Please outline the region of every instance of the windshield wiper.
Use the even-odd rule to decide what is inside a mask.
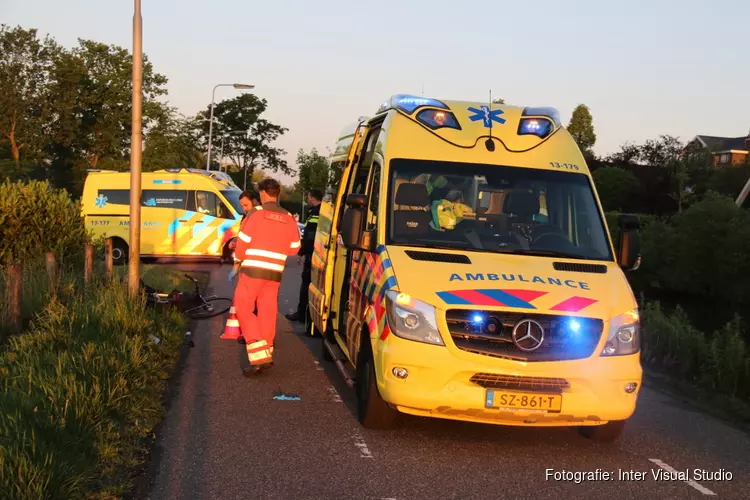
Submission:
[[[497,253],[536,256],[543,256],[565,258],[583,260],[589,260],[589,257],[562,252],[544,250],[508,249],[493,250]]]

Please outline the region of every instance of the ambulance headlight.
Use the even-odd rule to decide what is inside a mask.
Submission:
[[[639,313],[637,309],[635,309],[611,319],[606,343],[601,354],[603,356],[610,356],[631,355],[639,352],[641,339]]]
[[[439,332],[437,324],[436,311],[434,307],[426,303],[413,298],[407,294],[389,290],[386,294],[386,308],[388,324],[394,335],[404,339],[436,345],[445,345]]]

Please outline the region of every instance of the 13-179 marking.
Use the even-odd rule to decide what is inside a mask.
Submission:
[[[553,162],[549,162],[552,167],[555,168],[561,169],[576,170],[580,170],[580,168],[578,165],[565,163]]]

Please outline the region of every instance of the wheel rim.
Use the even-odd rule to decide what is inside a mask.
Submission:
[[[198,319],[214,317],[226,312],[231,308],[232,300],[225,298],[220,298],[212,301],[208,301],[200,306],[190,309],[185,313],[189,316]]]
[[[113,248],[112,252],[112,256],[114,261],[119,261],[123,258],[124,252],[121,248],[115,247],[117,248]]]

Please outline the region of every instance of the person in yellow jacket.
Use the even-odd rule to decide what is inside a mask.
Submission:
[[[430,224],[433,229],[440,230],[451,230],[455,229],[456,225],[462,221],[465,215],[473,213],[473,209],[469,206],[463,203],[463,193],[458,190],[452,190],[447,194],[445,199],[435,201],[432,205],[432,213],[433,219]]]

